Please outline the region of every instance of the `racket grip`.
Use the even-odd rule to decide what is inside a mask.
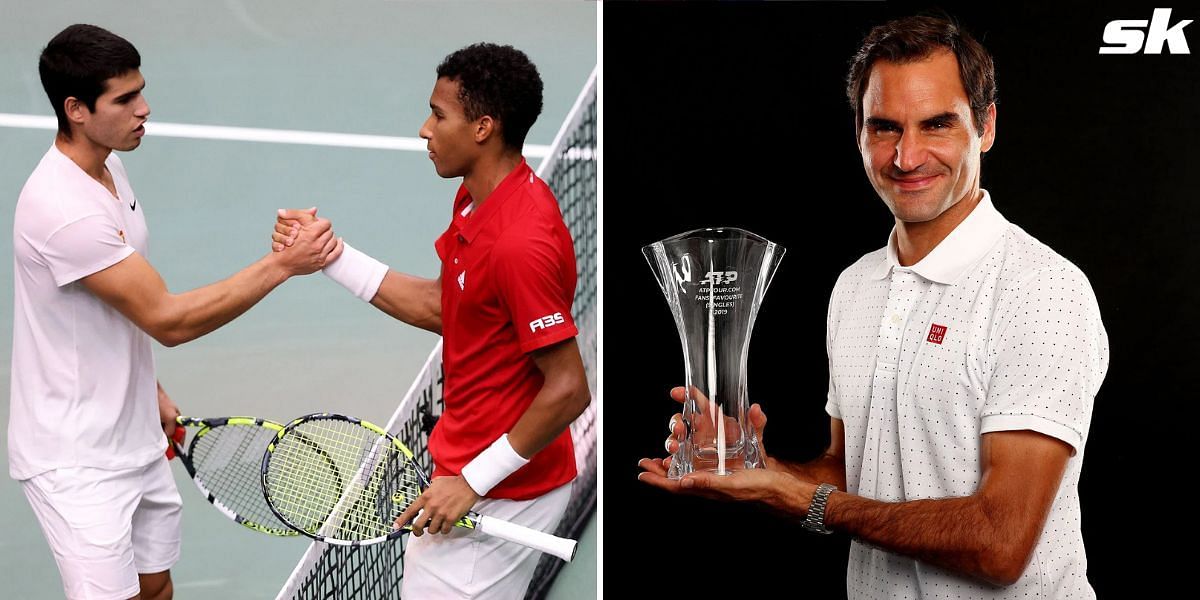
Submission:
[[[485,516],[481,516],[477,525],[478,530],[483,533],[532,548],[557,557],[567,562],[571,561],[575,553],[577,545],[575,540],[560,537],[502,520]]]
[[[166,450],[166,458],[170,460],[176,457],[176,453],[174,450],[176,444],[182,444],[186,438],[186,429],[181,425],[177,425],[174,434],[173,438],[169,439],[168,446]]]

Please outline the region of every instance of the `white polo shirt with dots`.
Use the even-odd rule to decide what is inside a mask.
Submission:
[[[851,545],[847,582],[849,599],[1095,598],[1086,576],[1087,563],[1081,534],[1078,484],[1094,399],[1108,366],[1108,342],[1094,294],[1085,275],[1074,265],[1006,219],[995,209],[986,190],[980,203],[956,229],[919,263],[903,268],[897,261],[894,230],[887,247],[866,255],[841,274],[832,293],[827,324],[830,379],[826,412],[844,422],[847,486],[850,493],[888,502],[970,496],[980,484],[980,435],[995,431],[1033,430],[1071,444],[1073,452],[1030,563],[1018,583],[1000,588],[855,541]]]

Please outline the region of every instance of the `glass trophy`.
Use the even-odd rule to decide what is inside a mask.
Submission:
[[[742,228],[719,227],[689,231],[646,246],[642,249],[672,312],[679,334],[685,361],[685,382],[687,394],[682,413],[686,431],[667,474],[672,480],[702,469],[722,476],[738,470],[763,467],[763,455],[758,437],[748,418],[749,404],[747,396],[747,355],[752,328],[766,291],[786,249]]]

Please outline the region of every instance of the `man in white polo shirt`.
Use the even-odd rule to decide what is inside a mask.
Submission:
[[[68,599],[163,600],[173,595],[169,569],[179,557],[181,501],[163,453],[178,410],[157,382],[150,337],[170,347],[197,338],[236,318],[292,275],[311,273],[336,258],[342,249],[326,221],[314,222],[296,236],[304,240],[279,253],[271,253],[226,280],[181,294],[171,294],[147,259],[148,235],[142,205],[133,194],[124,166],[113,150],[130,151],[139,146],[150,110],[141,92],[146,84],[139,71],[140,55],[128,41],[93,25],[73,25],[52,38],[40,57],[39,72],[60,124],[56,138],[27,181],[17,202],[14,220],[14,319],[9,434],[9,471],[21,484],[54,554]]]
[[[665,478],[665,460],[642,459],[642,480],[665,489],[719,498],[756,501],[796,515],[811,532],[841,531],[853,537],[847,579],[849,598],[1095,598],[1087,579],[1077,487],[1093,402],[1108,365],[1107,339],[1090,283],[1077,267],[1003,218],[979,183],[981,155],[992,147],[996,133],[995,80],[991,57],[979,43],[946,19],[916,16],[881,25],[869,33],[852,63],[847,92],[855,112],[859,146],[868,178],[896,219],[887,246],[863,257],[839,276],[830,301],[827,330],[830,379],[826,409],[831,418],[831,444],[822,457],[803,464],[768,459],[767,468],[718,477],[700,472],[675,483]],[[766,418],[756,406],[750,416],[761,430]],[[684,426],[673,423],[672,451]],[[682,387],[671,393],[681,401]]]

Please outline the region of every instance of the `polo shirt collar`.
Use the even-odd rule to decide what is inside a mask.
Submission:
[[[459,223],[459,230],[458,234],[466,243],[470,243],[490,218],[500,210],[500,206],[524,183],[531,180],[533,174],[524,157],[513,171],[508,174],[492,192],[482,205],[468,211],[464,210],[473,202],[465,186],[461,185],[456,196],[454,220]]]
[[[1005,232],[1009,223],[995,208],[987,191],[983,189],[983,198],[966,218],[922,260],[906,268],[931,281],[944,284],[952,284],[989,251]],[[883,279],[894,268],[905,268],[899,264],[896,246],[896,230],[894,226],[889,236],[885,260],[881,261],[873,274],[875,279]]]

